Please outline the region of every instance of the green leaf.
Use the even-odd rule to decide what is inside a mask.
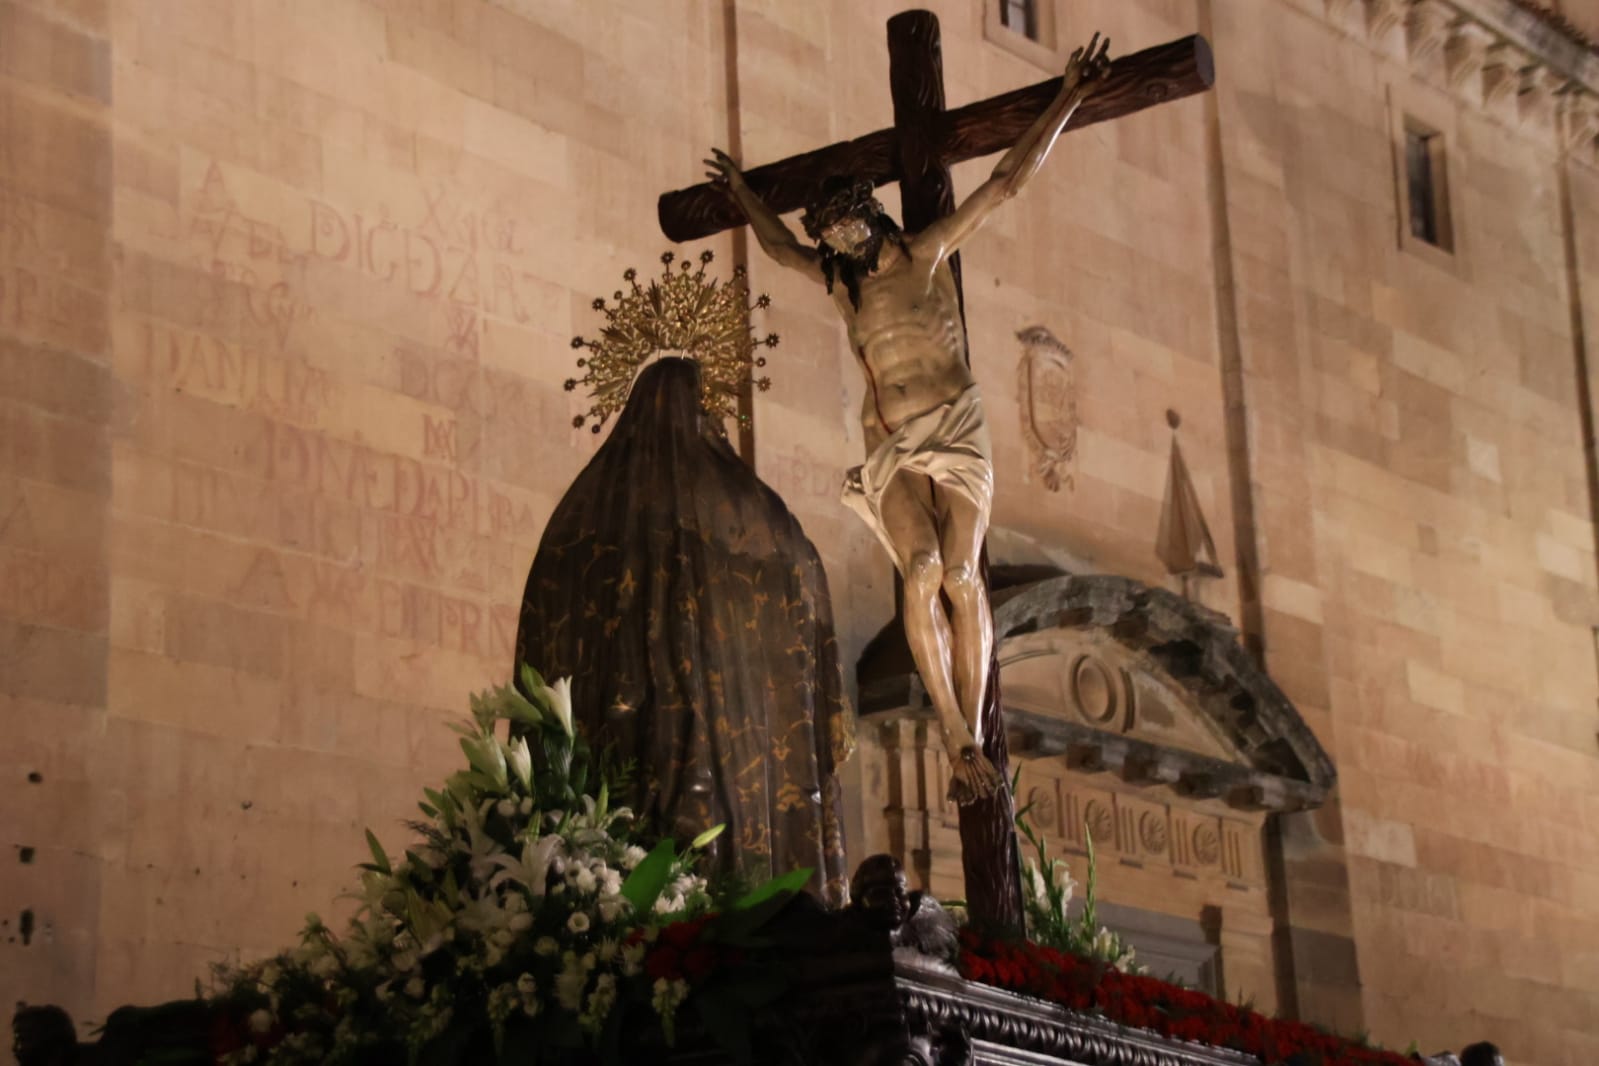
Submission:
[[[774,878],[757,887],[732,904],[731,910],[735,911],[748,910],[780,894],[791,894],[800,890],[809,882],[813,872],[812,868],[800,868]]]
[[[699,850],[707,846],[721,835],[726,828],[726,823],[722,823],[703,831],[694,838],[689,846],[689,850]]]
[[[519,675],[524,693],[530,696],[534,696],[543,691],[546,686],[542,677],[537,670],[525,663],[521,663],[519,670]]]
[[[488,778],[493,785],[503,791],[507,782],[507,768],[503,751],[494,737],[487,737],[476,741],[463,737],[460,743],[463,750],[472,766]]]
[[[374,858],[374,865],[378,872],[392,876],[392,869],[389,859],[377,838],[371,830],[366,829],[366,838]]]
[[[497,793],[503,790],[499,784],[487,774],[477,770],[462,773],[463,782],[474,792],[480,795]]]
[[[518,724],[533,727],[539,726],[543,720],[542,712],[520,691],[513,687],[507,686],[502,706],[507,718]]]
[[[785,892],[774,895],[755,905],[741,910],[729,910],[716,918],[713,927],[716,941],[729,946],[754,949],[769,946],[772,942],[772,937],[762,932],[770,921],[785,909],[794,896],[794,892]]]
[[[622,884],[620,893],[632,906],[634,914],[644,916],[650,915],[656,901],[668,882],[676,857],[675,844],[668,838],[660,842],[633,870]]]

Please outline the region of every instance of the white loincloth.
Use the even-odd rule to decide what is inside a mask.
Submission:
[[[906,565],[885,527],[880,510],[883,493],[901,471],[927,476],[941,491],[956,492],[977,506],[979,516],[974,536],[980,541],[988,526],[993,494],[992,448],[976,384],[966,387],[954,400],[906,421],[873,450],[863,465],[846,472],[841,500],[858,513],[875,533],[903,575]]]

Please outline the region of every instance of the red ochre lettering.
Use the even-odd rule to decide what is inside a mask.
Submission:
[[[475,362],[479,355],[479,317],[477,311],[448,302],[445,306],[445,315],[448,333],[444,348],[452,353],[470,358]]]
[[[347,258],[350,248],[350,238],[348,226],[335,209],[319,201],[313,199],[310,203],[311,211],[311,230],[309,243],[312,254],[341,263]]]
[[[398,390],[408,397],[451,409],[458,413],[482,414],[478,398],[477,382],[480,371],[476,363],[468,360],[443,357],[406,347],[397,347],[392,350],[397,363]]]
[[[523,248],[518,244],[515,219],[504,217],[492,212],[486,212],[482,222],[486,243],[490,249],[514,255],[523,253]]]
[[[489,627],[490,654],[494,657],[507,660],[514,654],[516,633],[519,625],[519,611],[515,608],[502,605],[497,605],[490,608]]]
[[[268,421],[262,425],[260,437],[246,448],[245,458],[255,476],[292,485],[327,498],[396,517],[428,520],[444,528],[479,533],[478,501],[481,497],[478,482],[460,471],[408,457],[376,452],[365,445],[343,441],[284,423]]]
[[[448,228],[444,220],[439,213],[440,206],[446,203],[446,190],[441,187],[435,192],[431,192],[425,187],[421,190],[424,198],[426,216],[421,224],[423,229],[431,228],[442,237],[448,237]]]
[[[443,265],[438,246],[426,235],[407,230],[404,234],[406,273],[406,284],[412,293],[421,296],[433,296],[438,293],[443,275]],[[423,276],[427,279],[425,284],[421,283]]]
[[[423,452],[425,457],[440,459],[451,462],[456,461],[456,438],[457,424],[454,419],[438,418],[423,414]]]
[[[440,359],[433,364],[434,400],[442,406],[458,411],[465,409],[476,410],[471,402],[472,388],[477,371],[475,365],[460,360]]]
[[[400,253],[394,246],[397,242],[393,240],[399,229],[391,220],[385,219],[368,230],[363,241],[364,268],[379,280],[387,282],[393,280],[398,273],[401,261]],[[377,241],[380,236],[385,238],[383,250],[378,248]]]
[[[360,621],[360,604],[366,585],[366,578],[358,572],[317,560],[311,568],[311,584],[307,599],[306,613],[311,620],[330,623],[348,628],[354,628]]]
[[[438,527],[433,520],[406,516],[381,516],[378,526],[378,563],[383,566],[406,569],[421,577],[434,578],[440,573],[438,545]]]
[[[480,655],[484,653],[481,642],[482,609],[474,602],[448,597],[441,597],[441,645]]]
[[[495,263],[493,269],[493,280],[487,308],[492,315],[508,315],[519,324],[526,324],[531,317],[516,291],[516,276],[511,267],[503,263]]]
[[[248,348],[242,348],[207,335],[185,333],[147,321],[141,324],[143,370],[154,380],[182,391],[274,416],[301,421],[314,420],[334,402],[334,383],[325,371],[296,358],[269,354]]]
[[[462,305],[476,307],[480,302],[480,295],[478,289],[478,270],[476,256],[469,252],[464,255],[461,262],[454,275],[454,280],[447,293],[448,299]]]

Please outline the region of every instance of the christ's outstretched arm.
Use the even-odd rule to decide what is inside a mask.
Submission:
[[[712,147],[712,158],[703,161],[710,169],[708,176],[714,181],[722,184],[745,215],[763,251],[776,262],[821,283],[825,283],[817,250],[801,243],[781,220],[747,184],[739,167],[725,152]]]
[[[1097,32],[1086,48],[1076,49],[1069,60],[1058,96],[1000,160],[989,179],[962,202],[953,213],[938,220],[917,235],[912,244],[912,257],[933,269],[973,234],[1000,203],[1016,194],[1038,170],[1079,104],[1091,93],[1109,70],[1109,38],[1101,42]]]

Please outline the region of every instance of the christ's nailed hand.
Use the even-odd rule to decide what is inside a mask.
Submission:
[[[1072,54],[1065,69],[1063,87],[1068,90],[1087,87],[1104,79],[1109,72],[1110,64],[1108,53],[1110,42],[1107,37],[1102,43],[1096,32],[1086,48],[1078,48]]]
[[[728,186],[743,182],[743,176],[738,166],[730,156],[719,148],[711,148],[712,156],[703,161],[708,168],[707,175],[713,183]]]

